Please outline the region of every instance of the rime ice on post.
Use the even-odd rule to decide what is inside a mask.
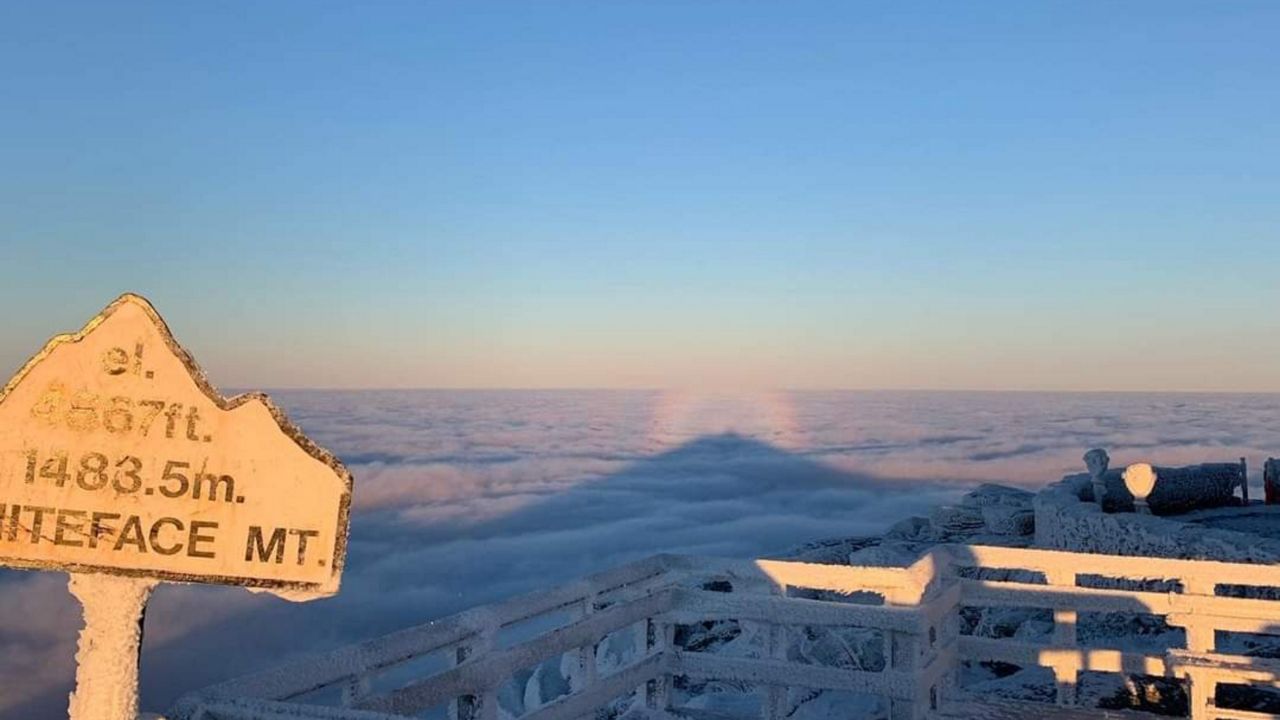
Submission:
[[[300,601],[336,593],[345,556],[352,479],[340,462],[305,438],[264,395],[252,393],[225,400],[209,383],[148,302],[137,295],[123,295],[74,335],[57,336],[18,372],[0,394],[0,565],[71,572],[71,590],[84,606],[85,620],[78,654],[77,686],[69,708],[73,720],[135,720],[140,615],[153,586],[160,580],[246,586]]]
[[[1083,458],[1091,478],[1094,500],[1099,506],[1103,507],[1106,495],[1106,473],[1108,469],[1110,460],[1105,450],[1098,448],[1087,451]]]

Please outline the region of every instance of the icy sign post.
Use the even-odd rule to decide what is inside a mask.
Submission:
[[[136,688],[141,612],[156,581],[242,585],[302,601],[336,593],[345,555],[352,479],[340,462],[304,437],[263,394],[246,394],[226,400],[215,390],[145,298],[125,294],[75,334],[55,337],[0,392],[0,565],[71,572],[71,590],[84,606],[85,620],[78,651],[77,688],[70,699],[72,719],[134,720],[137,711]]]

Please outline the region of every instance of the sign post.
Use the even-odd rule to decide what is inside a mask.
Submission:
[[[141,618],[150,593],[160,581],[238,585],[300,602],[337,593],[345,557],[352,478],[336,458],[307,439],[264,394],[250,393],[228,399],[218,394],[145,298],[127,294],[112,303],[77,333],[55,337],[13,377],[0,394],[0,565],[70,572],[70,590],[84,608],[84,625],[78,641],[76,689],[68,704],[71,720],[136,720]]]

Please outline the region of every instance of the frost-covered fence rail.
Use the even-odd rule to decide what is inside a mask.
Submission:
[[[445,618],[211,687],[179,701],[169,715],[176,718],[255,718],[264,717],[367,718],[412,715],[439,702],[450,703],[449,715],[457,720],[492,720],[497,717],[496,687],[521,661],[531,663],[576,645],[588,646],[612,630],[670,608],[670,592],[646,592],[667,576],[666,558],[658,556],[599,573],[567,585],[528,594]],[[538,632],[541,626],[563,625],[549,632]],[[577,620],[564,627],[564,616]]]
[[[1047,644],[1007,638],[960,637],[959,657],[968,662],[996,661],[1021,666],[1036,665],[1052,669],[1057,683],[1057,704],[1074,707],[1080,671],[1173,677],[1187,680],[1190,717],[1196,720],[1215,718],[1271,718],[1275,715],[1214,707],[1219,684],[1280,686],[1280,662],[1218,651],[1217,644],[1223,633],[1280,634],[1280,602],[1263,597],[1280,598],[1280,567],[1245,564],[1102,555],[978,546],[951,546],[946,551],[960,581],[963,606],[1038,608],[1052,611],[1054,633]],[[1162,616],[1169,626],[1184,628],[1185,648],[1159,652],[1143,652],[1123,647],[1084,647],[1077,641],[1077,625],[1085,613],[1118,613]],[[991,580],[993,571],[1010,570],[1009,579]],[[1028,573],[1040,576],[1027,583]]]
[[[921,718],[937,707],[941,683],[954,665],[954,641],[948,619],[955,611],[958,587],[946,584],[933,555],[926,555],[908,568],[853,567],[774,561],[732,562],[702,558],[670,558],[669,563],[685,573],[684,586],[700,582],[702,586],[741,591],[762,580],[764,593],[722,592],[677,589],[675,607],[664,620],[669,626],[729,620],[761,625],[766,639],[763,657],[731,657],[719,654],[691,652],[669,643],[666,683],[675,675],[694,680],[734,681],[761,688],[761,716],[767,720],[787,716],[783,706],[788,688],[858,692],[884,697],[893,718]],[[882,631],[885,666],[881,669],[856,669],[818,666],[787,658],[787,632],[834,627],[857,627]],[[812,595],[825,598],[852,598],[881,605],[867,605],[805,597]]]
[[[951,663],[941,661],[941,626],[956,600],[947,593],[928,556],[909,568],[854,568],[771,561],[745,561],[660,555],[548,591],[534,593],[218,685],[181,699],[168,715],[173,719],[227,720],[251,718],[338,718],[365,719],[447,714],[454,720],[495,720],[499,715],[499,694],[517,673],[556,659],[570,684],[559,697],[524,703],[523,719],[544,720],[589,716],[625,695],[635,697],[651,708],[665,710],[671,706],[673,677],[739,681],[760,687],[764,717],[781,717],[782,692],[788,687],[853,690],[883,695],[902,717],[924,717],[925,704],[938,699],[937,683]],[[849,671],[788,662],[781,640],[785,626],[860,626],[884,630],[888,666],[881,671]],[[672,640],[677,625],[721,619],[767,626],[768,658],[728,658],[676,649]],[[613,634],[635,632],[642,650],[605,671],[601,649]],[[880,596],[881,607],[791,597],[791,593],[822,593]]]
[[[616,714],[630,705],[695,717],[706,712],[677,702],[692,684],[710,680],[756,689],[761,717],[770,720],[787,716],[789,691],[847,691],[882,697],[891,718],[1024,716],[1028,709],[1014,702],[970,695],[958,683],[961,663],[997,662],[1050,668],[1057,680],[1056,705],[1035,704],[1037,714],[1068,716],[1096,710],[1074,709],[1081,670],[1175,677],[1188,681],[1192,719],[1276,717],[1213,705],[1219,684],[1280,686],[1277,662],[1219,652],[1215,637],[1222,632],[1280,634],[1280,603],[1260,597],[1279,597],[1280,567],[971,546],[940,546],[905,568],[849,567],[764,560],[746,561],[662,555],[592,576],[569,585],[508,600],[200,691],[181,700],[168,716],[176,720],[242,720],[252,718],[328,718],[354,720],[447,716],[452,720],[555,720]],[[1139,613],[1163,616],[1169,625],[1186,629],[1186,647],[1165,652],[1081,646],[1075,628],[1084,613]],[[862,628],[882,636],[882,666],[819,666],[793,655],[795,636],[821,629]],[[960,635],[962,607],[1038,608],[1052,614],[1054,629],[1048,642]],[[748,654],[701,652],[676,634],[720,622],[755,628],[763,642]]]

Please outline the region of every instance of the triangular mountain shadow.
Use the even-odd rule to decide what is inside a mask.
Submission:
[[[770,512],[789,509],[796,495],[831,490],[886,488],[893,483],[866,475],[855,475],[745,435],[730,432],[699,437],[664,452],[641,459],[603,478],[587,481],[564,492],[548,496],[509,515],[473,529],[479,537],[496,532],[532,532],[553,530],[570,520],[577,527],[615,522],[631,517],[636,509],[629,502],[657,496],[668,502],[699,503],[746,503],[770,498]]]
[[[431,525],[416,523],[361,523],[357,517],[355,532],[372,531],[382,540],[414,538],[430,542],[450,538],[482,539],[502,535],[544,533],[623,523],[652,509],[655,503],[705,508],[720,520],[725,514],[800,513],[830,508],[814,501],[825,498],[837,507],[862,497],[889,492],[897,494],[920,488],[944,489],[952,487],[943,482],[906,478],[892,478],[844,470],[743,434],[727,432],[701,436],[668,450],[635,461],[610,474],[538,498],[510,512],[483,522],[443,522]],[[799,541],[820,539],[820,532]]]

